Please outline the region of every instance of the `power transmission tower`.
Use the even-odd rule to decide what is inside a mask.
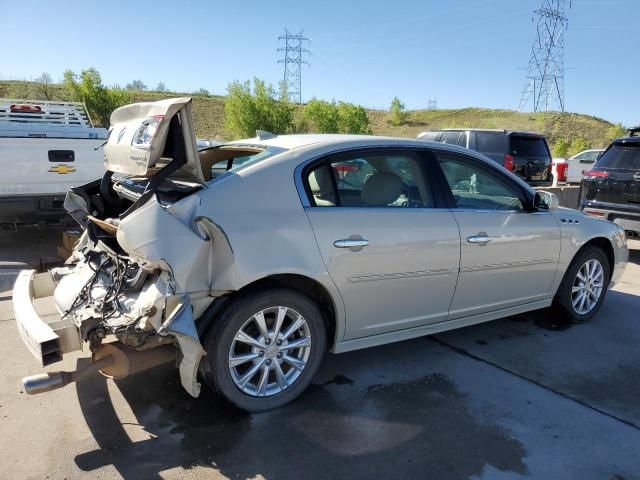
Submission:
[[[301,66],[304,64],[309,65],[309,62],[305,60],[305,55],[309,55],[310,51],[303,47],[304,42],[309,42],[309,38],[303,36],[303,29],[297,34],[292,34],[285,28],[285,34],[278,37],[278,41],[284,41],[284,47],[278,48],[277,52],[284,52],[284,58],[278,60],[278,63],[284,63],[284,80],[288,95],[290,100],[298,103],[302,103],[302,83]]]
[[[437,101],[437,99],[429,99],[428,102],[428,107],[426,107],[430,110],[434,110],[438,108]]]
[[[541,0],[541,7],[534,11],[534,17],[531,21],[536,21],[536,36],[531,51],[525,83],[520,101],[519,110],[523,111],[532,99],[533,111],[565,110],[564,93],[564,34],[567,28],[568,20],[564,14],[565,10],[566,0]]]

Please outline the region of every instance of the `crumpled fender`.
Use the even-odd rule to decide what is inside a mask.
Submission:
[[[181,354],[178,362],[178,366],[182,385],[189,394],[197,398],[201,390],[201,385],[197,380],[197,373],[199,364],[202,357],[205,353],[199,340],[198,334],[195,325],[190,302],[188,296],[183,296],[176,305],[166,322],[162,325],[158,331],[159,334],[171,334],[176,340]]]

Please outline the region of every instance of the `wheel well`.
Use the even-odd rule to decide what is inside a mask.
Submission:
[[[281,287],[287,288],[298,292],[306,296],[315,302],[321,311],[327,335],[327,345],[330,349],[335,341],[336,329],[336,315],[334,303],[329,293],[324,286],[315,280],[305,276],[296,274],[276,274],[257,280],[226,296],[226,301],[232,301],[236,299],[259,290],[264,290]]]
[[[602,237],[598,237],[588,241],[588,242],[584,244],[576,254],[576,256],[584,249],[589,246],[594,246],[602,250],[605,254],[608,260],[610,269],[610,278],[612,277],[615,265],[615,259],[613,247],[608,239]]]

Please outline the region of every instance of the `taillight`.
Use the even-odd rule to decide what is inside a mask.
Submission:
[[[144,119],[134,134],[131,143],[133,147],[144,149],[149,149],[152,141],[157,129],[164,117],[163,115],[155,115],[155,116]]]
[[[604,171],[589,170],[585,170],[584,172],[583,170],[583,178],[586,179],[601,178],[608,177],[608,172]]]
[[[505,168],[512,171],[514,168],[514,163],[512,155],[508,154],[505,154],[503,164]]]

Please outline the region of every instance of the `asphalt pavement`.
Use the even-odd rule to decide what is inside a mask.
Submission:
[[[161,367],[117,382],[98,377],[45,394],[30,397],[21,391],[20,379],[40,369],[20,340],[13,319],[10,290],[0,294],[0,353],[3,358],[0,393],[0,478],[96,479],[213,478],[264,479],[384,478],[473,479],[578,479],[623,480],[640,479],[640,286],[640,242],[635,241],[631,261],[620,284],[609,293],[599,315],[589,324],[568,325],[546,312],[499,320],[438,335],[339,355],[328,355],[311,388],[294,403],[275,411],[255,415],[241,412],[206,391],[194,400],[182,388],[174,368]],[[19,240],[6,233],[0,235],[0,259],[38,263],[38,255],[53,256],[58,233],[32,235]],[[83,355],[71,355],[46,370],[72,369],[88,361]]]

